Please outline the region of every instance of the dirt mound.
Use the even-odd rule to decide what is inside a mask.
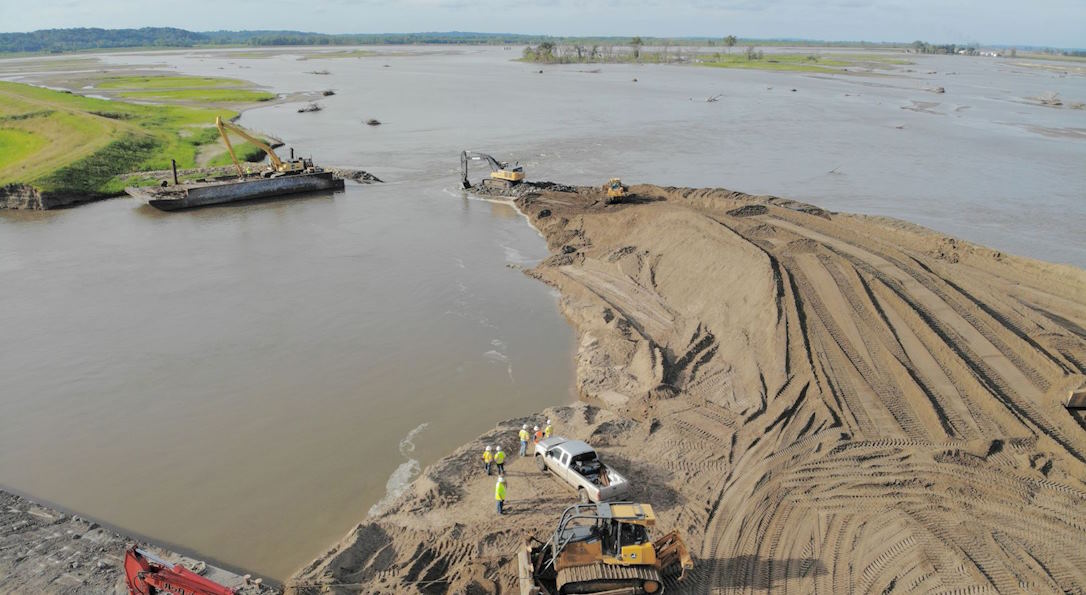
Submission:
[[[641,204],[603,205],[594,189],[539,191],[516,202],[546,237],[554,256],[528,273],[561,290],[561,306],[580,334],[576,383],[587,405],[548,412],[561,433],[597,443],[605,456],[638,486],[634,498],[655,504],[661,529],[679,528],[698,561],[691,580],[679,592],[1076,592],[1086,585],[1086,420],[1061,404],[1086,379],[1086,272],[1011,256],[951,239],[908,223],[831,213],[815,206],[717,189],[634,187]],[[361,525],[341,544],[294,578],[298,592],[338,591],[341,584],[373,565],[365,591],[460,592],[475,588],[511,592],[515,583],[515,546],[528,533],[543,537],[572,498],[553,482],[533,473],[530,461],[514,460],[510,468],[510,516],[499,519],[492,513],[492,481],[478,475],[477,452],[498,438],[511,446],[521,420],[504,423],[492,433],[426,470],[424,478],[387,514]],[[358,544],[375,526],[389,537],[382,551]],[[355,558],[387,558],[355,571]],[[457,498],[440,498],[443,485],[458,486]]]
[[[732,217],[746,217],[762,215],[768,213],[768,208],[764,205],[746,205],[728,211],[727,214]]]

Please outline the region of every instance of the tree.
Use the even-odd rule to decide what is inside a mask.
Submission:
[[[730,53],[730,49],[737,44],[737,38],[733,35],[728,35],[723,39],[724,45],[728,48],[728,52]]]
[[[642,40],[639,36],[636,36],[631,40],[630,45],[633,51],[633,56],[636,61],[640,58],[640,49],[644,44]]]

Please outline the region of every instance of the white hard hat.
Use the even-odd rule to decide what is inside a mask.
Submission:
[[[547,423],[548,425],[552,423],[553,422],[549,419],[548,418]]]
[[[497,446],[496,450],[498,451],[502,451],[502,447],[500,446],[501,445]]]
[[[492,449],[492,447],[488,445],[488,446],[485,447],[486,452],[487,451],[491,451]]]
[[[499,482],[497,483],[504,483],[505,481],[504,476],[499,476],[497,481]]]
[[[526,429],[528,428],[527,424],[523,424],[522,427],[522,429]]]
[[[533,430],[538,431],[540,429],[539,426],[534,426]]]

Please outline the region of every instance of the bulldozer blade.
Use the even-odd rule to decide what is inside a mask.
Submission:
[[[654,542],[657,560],[657,567],[663,576],[667,571],[677,564],[680,568],[677,580],[681,582],[685,577],[686,572],[693,568],[694,564],[688,549],[676,530],[672,531]]]

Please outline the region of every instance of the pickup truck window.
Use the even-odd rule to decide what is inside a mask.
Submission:
[[[561,464],[564,466],[568,464],[569,460],[569,454],[564,452],[561,458]]]

